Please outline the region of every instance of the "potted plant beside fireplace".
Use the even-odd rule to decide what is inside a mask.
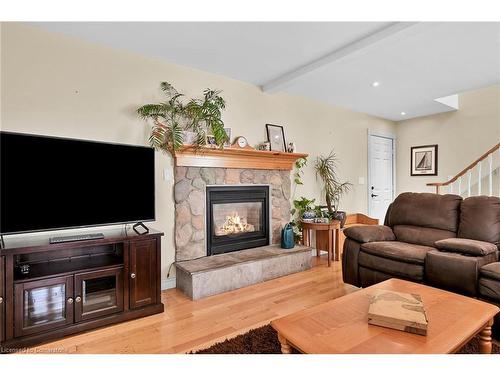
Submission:
[[[323,183],[323,192],[325,196],[326,203],[328,210],[328,214],[331,219],[340,221],[341,227],[344,226],[346,218],[346,211],[339,211],[340,198],[349,191],[352,185],[350,182],[341,182],[337,175],[338,163],[338,159],[333,150],[326,156],[321,155],[317,157],[315,164],[316,177],[321,179]]]

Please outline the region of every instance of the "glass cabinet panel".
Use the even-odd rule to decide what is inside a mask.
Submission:
[[[73,300],[73,276],[66,276],[14,284],[15,297],[14,306],[15,323],[14,325],[16,337],[49,330],[64,325],[73,323],[73,310],[72,306]]]
[[[123,311],[123,267],[116,268],[99,271],[88,272],[75,275],[75,320],[79,321],[91,319]]]
[[[83,304],[82,308],[84,314],[116,306],[117,302],[116,290],[117,282],[115,275],[107,276],[93,279],[83,280],[82,291],[82,302]]]
[[[58,285],[53,285],[30,289],[24,291],[24,327],[27,328],[50,323],[66,320],[65,312],[66,298],[65,284],[56,284]]]

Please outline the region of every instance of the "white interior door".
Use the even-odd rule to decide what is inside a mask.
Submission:
[[[379,224],[383,224],[386,212],[389,205],[394,200],[394,139],[387,137],[369,134],[369,179],[368,190],[369,216],[379,219]]]

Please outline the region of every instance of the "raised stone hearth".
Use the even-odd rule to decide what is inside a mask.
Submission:
[[[199,258],[207,255],[206,244],[207,240],[205,235],[206,199],[205,193],[207,185],[269,185],[271,201],[271,243],[280,243],[280,229],[290,221],[290,212],[291,208],[290,199],[291,182],[289,170],[240,169],[211,167],[175,167],[175,184],[174,188],[175,208],[175,232],[176,258],[177,262]]]
[[[311,248],[303,246],[296,246],[295,248],[286,250],[277,245],[271,245],[262,247],[196,259],[177,263],[177,287],[194,300],[232,290],[275,278],[297,272],[304,271],[311,268]]]

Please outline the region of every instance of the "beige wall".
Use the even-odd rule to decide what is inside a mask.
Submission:
[[[434,188],[424,185],[429,182],[442,182],[455,175],[493,146],[500,141],[500,84],[488,87],[459,94],[459,110],[451,112],[403,121],[397,124],[397,189],[398,193],[409,191],[421,192],[426,191],[435,192]],[[438,144],[438,176],[430,177],[416,176],[410,177],[410,146]]]
[[[366,185],[357,185],[358,177],[367,177],[367,129],[385,133],[395,133],[395,123],[311,101],[303,98],[280,94],[268,95],[255,86],[227,78],[122,51],[115,50],[39,30],[25,25],[4,23],[1,35],[2,47],[2,72],[1,88],[3,92],[1,106],[3,130],[135,144],[147,144],[148,128],[135,114],[135,108],[147,102],[156,101],[162,98],[158,87],[160,81],[168,81],[189,96],[199,95],[205,87],[221,89],[228,105],[223,117],[225,124],[233,129],[233,136],[244,134],[252,145],[265,140],[265,123],[284,125],[287,139],[296,142],[298,151],[310,153],[310,161],[305,173],[305,185],[297,189],[296,196],[320,197],[320,190],[312,168],[314,158],[320,153],[327,153],[334,147],[341,161],[341,176],[355,184],[353,191],[342,201],[342,207],[350,212],[367,212]],[[157,221],[152,226],[165,232],[162,254],[164,278],[170,264],[174,260],[173,237],[174,207],[172,193],[172,182],[162,180],[162,169],[173,167],[170,157],[157,153],[156,187]]]

